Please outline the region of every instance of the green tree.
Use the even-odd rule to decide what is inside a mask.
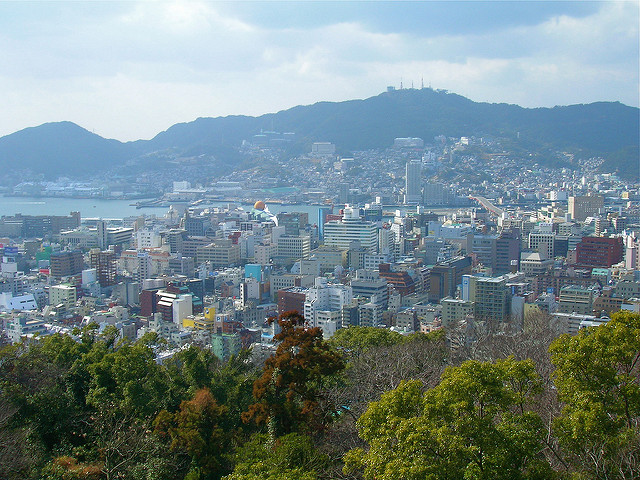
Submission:
[[[318,472],[322,470],[328,463],[328,457],[322,454],[315,448],[311,439],[307,436],[294,433],[279,437],[273,444],[267,435],[261,434],[254,435],[251,440],[238,449],[236,456],[236,465],[233,473],[225,477],[224,480],[316,480]]]
[[[398,388],[384,394],[380,400],[372,403],[357,423],[360,437],[369,445],[367,450],[359,448],[350,451],[345,457],[346,472],[361,470],[366,478],[379,480],[404,479],[495,479],[514,480],[552,477],[552,471],[541,454],[542,448],[543,427],[539,417],[528,409],[528,405],[541,387],[531,361],[518,362],[508,359],[494,364],[471,361],[446,369],[438,386],[423,393],[423,384],[418,381],[402,382]]]
[[[132,343],[124,342],[114,351],[105,353],[99,361],[91,363],[87,368],[91,376],[90,385],[87,397],[87,403],[95,407],[106,404],[110,404],[139,416],[153,416],[165,405],[165,393],[167,389],[167,381],[163,369],[155,362],[154,353],[148,346],[141,343]]]
[[[560,400],[564,403],[562,414],[554,421],[555,431],[564,449],[572,455],[571,461],[579,470],[591,477],[600,479],[635,478],[640,470],[640,315],[627,312],[618,312],[607,324],[582,330],[575,336],[562,335],[550,347],[552,361],[557,367],[554,378]]]
[[[306,328],[304,318],[295,311],[283,313],[277,322],[282,331],[273,337],[279,343],[275,353],[265,363],[262,374],[253,384],[253,395],[256,400],[242,416],[245,421],[254,421],[258,424],[268,424],[274,437],[306,428],[316,429],[326,424],[335,410],[333,405],[324,408],[323,402],[327,399],[321,395],[322,381],[342,370],[345,366],[342,357],[323,338],[321,328]]]
[[[358,326],[354,327],[340,329],[333,335],[329,341],[335,347],[345,352],[349,356],[356,357],[365,352],[371,349],[379,347],[388,347],[402,343],[404,339],[403,335],[393,331],[386,329],[371,327],[362,327]]]

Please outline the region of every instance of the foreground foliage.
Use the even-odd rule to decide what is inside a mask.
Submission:
[[[191,346],[160,365],[154,359],[160,340],[151,334],[136,342],[119,342],[113,328],[98,334],[93,325],[77,332],[75,338],[56,334],[29,345],[16,345],[0,350],[0,479],[19,479],[248,480],[267,479],[535,479],[632,479],[640,469],[640,314],[617,313],[608,324],[553,339],[540,322],[513,336],[475,335],[475,344],[455,344],[441,332],[403,336],[378,329],[356,328],[339,331],[329,343],[323,340],[321,330],[307,328],[299,315],[290,312],[279,319],[278,349],[260,370],[250,365],[245,354],[222,364],[210,351]]]
[[[529,409],[529,405],[540,390],[540,383],[532,362],[508,359],[495,364],[469,361],[458,367],[449,367],[443,374],[441,384],[423,393],[422,383],[416,381],[404,382],[395,390],[384,394],[380,400],[372,403],[357,423],[360,435],[369,444],[369,450],[353,449],[346,457],[347,470],[363,469],[365,478],[388,480],[399,478],[410,479],[438,478],[499,479],[549,478],[552,474],[541,453],[542,447],[543,426],[539,416]]]

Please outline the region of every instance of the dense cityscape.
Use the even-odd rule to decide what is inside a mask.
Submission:
[[[0,480],[640,480],[640,4],[639,0],[549,1],[370,1],[59,0],[0,4]]]
[[[251,166],[211,181],[202,180],[188,167],[175,169],[172,182],[133,179],[23,182],[4,186],[5,195],[38,197],[53,203],[56,198],[129,198],[136,206],[159,212],[121,218],[91,218],[78,211],[65,215],[5,215],[0,218],[2,249],[0,300],[3,345],[44,345],[61,335],[75,342],[108,342],[116,355],[124,345],[148,345],[151,362],[187,369],[191,356],[206,353],[217,368],[241,368],[235,380],[250,378],[282,355],[281,347],[303,331],[315,332],[314,343],[328,342],[349,358],[354,345],[382,348],[380,344],[442,343],[450,353],[433,361],[437,372],[464,359],[487,360],[502,358],[485,350],[499,338],[531,343],[545,348],[559,336],[609,323],[618,310],[640,315],[640,185],[602,171],[602,158],[574,159],[572,154],[557,151],[550,156],[569,159],[574,168],[527,162],[505,150],[498,139],[468,137],[398,138],[385,150],[354,151],[344,158],[330,142],[314,142],[308,152],[288,158],[285,147],[295,135],[264,131],[243,142],[241,151]],[[80,455],[71,460],[54,459],[48,468],[70,475],[80,461],[99,478],[106,470],[98,455],[92,462]],[[362,399],[342,395],[341,404],[357,415],[382,392],[378,386]],[[283,433],[319,428],[316,410],[303,428],[280,425]],[[388,385],[390,389],[423,374],[414,368]],[[507,353],[525,359],[529,351],[512,344]],[[217,478],[228,469],[220,465],[201,478]],[[338,467],[329,463],[324,475],[335,476]],[[399,354],[376,352],[391,362]],[[320,362],[338,361],[329,356]],[[344,473],[350,468],[347,454]]]

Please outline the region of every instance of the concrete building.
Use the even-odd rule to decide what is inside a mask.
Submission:
[[[576,263],[581,266],[594,267],[609,267],[622,261],[624,252],[622,237],[609,238],[601,237],[583,237],[582,241],[577,245],[576,252]]]
[[[463,275],[471,274],[471,258],[459,256],[444,262],[439,263],[433,266],[430,273],[430,282],[429,301],[434,302],[438,302],[445,297],[454,297],[458,286],[462,284],[462,279]]]
[[[598,294],[597,288],[591,287],[587,287],[576,285],[568,285],[560,289],[558,312],[563,313],[576,313],[586,315],[590,315],[593,310],[593,303]]]
[[[588,217],[597,215],[604,207],[604,197],[600,195],[589,195],[587,196],[570,196],[568,199],[568,212],[570,215],[572,220],[579,222],[583,222]]]
[[[322,277],[317,277],[314,286],[308,289],[304,306],[304,316],[307,322],[314,327],[322,325],[325,337],[330,337],[341,325],[342,310],[344,306],[352,303],[353,299],[352,291],[350,286],[339,284],[329,284],[327,279]],[[337,312],[331,314],[326,312]]]
[[[520,263],[520,271],[528,276],[534,277],[545,273],[553,267],[553,260],[547,257],[546,253],[530,252],[522,252]]]
[[[21,341],[27,341],[31,339],[36,335],[41,336],[48,333],[44,318],[38,317],[34,317],[24,313],[15,314],[6,322],[6,333],[11,343],[17,343]]]
[[[405,193],[404,204],[415,204],[420,203],[422,199],[421,184],[421,174],[422,168],[421,161],[417,160],[413,160],[406,163],[405,170]]]
[[[99,249],[91,249],[89,253],[90,263],[90,267],[96,269],[97,273],[97,280],[101,287],[107,287],[115,285],[116,275],[117,271],[116,266],[116,256],[114,250],[108,250],[102,251]]]
[[[69,312],[73,310],[75,306],[77,298],[77,294],[76,287],[71,285],[56,285],[49,287],[49,305],[58,310],[65,312]]]
[[[327,246],[325,245],[313,250],[311,253],[312,258],[319,262],[321,274],[332,272],[338,266],[344,267],[346,265],[347,249],[343,249],[333,246]]]
[[[238,244],[234,244],[231,239],[220,239],[212,242],[207,245],[197,247],[196,252],[196,260],[198,264],[209,262],[215,267],[225,267],[237,264],[240,262],[240,247]]]
[[[324,226],[325,246],[337,248],[341,250],[348,250],[353,242],[359,242],[361,247],[365,248],[370,253],[376,253],[378,249],[378,228],[374,222],[368,222],[361,219],[357,208],[346,206],[344,210],[344,215],[342,220],[335,220],[327,222]]]
[[[528,246],[529,250],[546,255],[546,258],[553,259],[555,256],[555,238],[556,234],[551,232],[538,231],[534,230],[529,235],[529,241]]]
[[[286,234],[281,236],[277,239],[277,261],[293,263],[296,260],[309,258],[311,247],[311,241],[309,236],[287,235]]]
[[[284,312],[291,311],[297,311],[299,314],[304,315],[304,307],[306,299],[307,288],[297,286],[277,290],[276,297],[277,295],[278,315],[282,315]]]
[[[448,297],[441,300],[442,309],[442,325],[446,328],[453,326],[457,323],[473,316],[474,312],[474,303],[468,300],[458,299]]]
[[[62,252],[55,252],[50,255],[50,272],[52,277],[59,279],[66,276],[76,275],[76,274],[81,273],[84,267],[84,263],[83,256],[81,251],[66,251]]]
[[[365,270],[357,270],[355,276],[351,281],[351,286],[353,297],[363,297],[383,307],[383,309],[387,309],[388,299],[388,287],[387,280],[381,277],[377,272]]]
[[[383,308],[379,304],[372,302],[368,302],[358,306],[359,325],[367,327],[379,327],[384,325],[383,320]]]

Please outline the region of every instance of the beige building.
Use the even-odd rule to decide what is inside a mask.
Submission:
[[[474,315],[474,302],[460,299],[456,299],[448,297],[443,299],[441,302],[442,308],[442,325],[446,328],[456,324],[456,323]]]
[[[304,236],[282,235],[277,240],[277,256],[281,259],[291,259],[296,260],[308,258],[311,250],[311,241],[309,236]]]
[[[225,267],[239,263],[240,259],[240,249],[239,245],[235,244],[234,245],[230,239],[219,239],[208,245],[198,247],[196,253],[197,263],[211,262],[212,266]]]
[[[572,220],[579,222],[583,221],[588,217],[597,215],[604,206],[604,197],[600,195],[589,195],[587,196],[570,196],[568,200],[568,212],[571,216]]]
[[[568,285],[560,289],[558,313],[574,313],[586,315],[591,315],[593,308],[593,302],[597,295],[597,290],[593,287],[589,287],[574,285]]]
[[[75,306],[77,298],[76,287],[69,285],[58,285],[49,287],[49,304],[56,309],[60,305],[64,311],[71,311]]]

